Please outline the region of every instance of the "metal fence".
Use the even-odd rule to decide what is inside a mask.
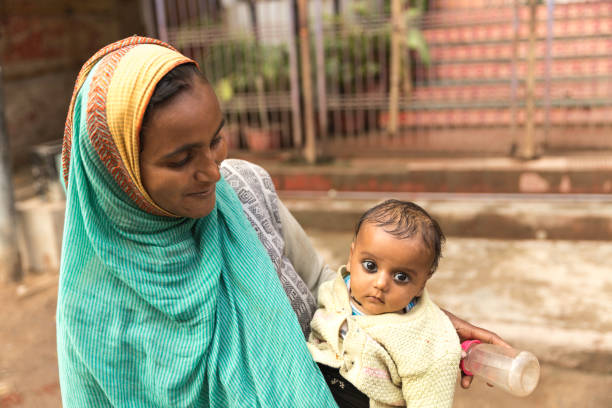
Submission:
[[[257,150],[302,148],[308,133],[314,133],[319,149],[336,156],[348,155],[429,153],[502,154],[541,155],[559,150],[612,149],[612,2],[607,0],[575,1],[545,1],[530,8],[531,0],[437,0],[404,2],[399,0],[325,1],[142,0],[151,31],[199,61],[216,90],[228,118],[226,130],[231,148]],[[298,17],[306,10],[308,22],[301,25]],[[310,66],[311,75],[307,79],[305,64]]]

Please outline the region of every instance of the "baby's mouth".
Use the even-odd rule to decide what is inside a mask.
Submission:
[[[366,298],[372,302],[382,304],[384,304],[384,301],[380,298],[376,296],[366,296]]]

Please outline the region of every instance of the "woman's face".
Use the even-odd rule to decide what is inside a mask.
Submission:
[[[215,184],[220,178],[219,164],[226,158],[227,152],[226,142],[219,133],[223,123],[223,118],[218,101],[211,86],[198,78],[193,78],[193,87],[179,92],[168,104],[155,109],[142,136],[142,150],[140,158],[141,176],[144,187],[156,204],[165,210],[179,216],[193,218],[200,218],[210,214],[215,204]]]

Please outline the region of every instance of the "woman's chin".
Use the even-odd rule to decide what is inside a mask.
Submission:
[[[181,208],[176,214],[182,217],[198,219],[208,216],[213,210],[215,206],[216,202],[216,197],[214,192],[204,199],[198,198],[190,198],[188,203]]]
[[[201,206],[198,208],[193,210],[191,217],[192,218],[202,218],[207,216],[214,210],[216,202],[214,193],[210,200],[209,200]]]

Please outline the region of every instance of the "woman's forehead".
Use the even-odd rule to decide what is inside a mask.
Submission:
[[[156,145],[164,151],[171,150],[177,146],[186,143],[205,143],[214,137],[223,119],[219,104],[212,88],[209,84],[202,81],[196,80],[190,88],[183,90],[165,104],[154,111],[143,137],[143,150],[152,145]]]

